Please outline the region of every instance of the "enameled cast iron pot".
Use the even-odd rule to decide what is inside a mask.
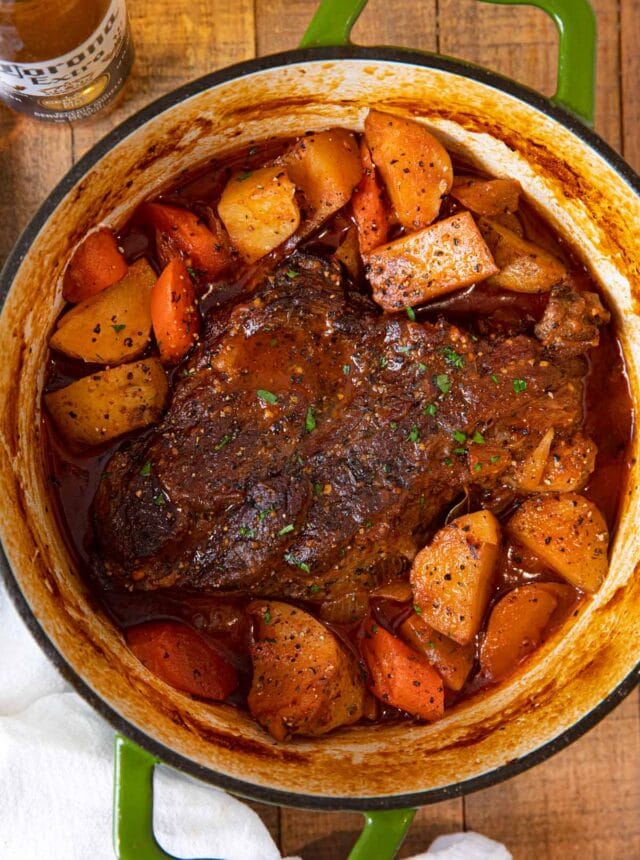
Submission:
[[[121,733],[117,746],[116,848],[120,857],[141,860],[168,857],[156,844],[151,829],[151,773],[158,758],[222,788],[259,800],[306,808],[374,810],[352,858],[391,858],[417,806],[459,795],[512,776],[564,747],[610,711],[637,682],[640,639],[639,438],[634,435],[631,470],[607,580],[585,610],[508,683],[459,706],[435,725],[350,727],[328,737],[277,744],[246,715],[230,707],[196,702],[153,677],[128,651],[121,636],[90,597],[74,569],[49,503],[39,438],[41,388],[49,333],[63,304],[59,279],[71,250],[87,230],[101,223],[118,228],[140,201],[197,163],[250,141],[338,125],[360,130],[369,105],[420,119],[453,151],[490,173],[518,178],[529,200],[574,244],[602,288],[617,319],[636,405],[640,403],[640,180],[586,124],[592,119],[595,25],[587,0],[530,0],[553,16],[560,32],[559,93],[550,100],[491,72],[434,55],[389,48],[360,48],[349,44],[349,31],[367,0],[323,0],[299,50],[243,63],[203,78],[155,102],[112,132],[74,167],[41,208],[14,249],[2,276],[6,299],[0,325],[0,489],[4,576],[17,607],[41,646],[79,693]]]

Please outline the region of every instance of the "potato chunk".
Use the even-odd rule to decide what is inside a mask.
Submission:
[[[564,278],[567,272],[565,265],[557,258],[540,247],[526,240],[496,221],[485,218],[479,218],[478,225],[500,271],[489,278],[488,283],[493,286],[518,292],[534,293],[545,292]]]
[[[522,463],[517,480],[517,488],[529,492],[574,492],[583,489],[595,467],[597,448],[593,441],[579,433],[569,441],[562,440],[554,441],[555,433],[554,428],[549,428],[529,457]]]
[[[81,445],[97,445],[156,422],[160,419],[166,404],[168,393],[168,382],[158,358],[149,358],[132,364],[120,365],[83,378],[64,388],[46,395],[45,404],[60,432],[71,442]]]
[[[296,186],[301,189],[313,210],[312,219],[314,223],[319,224],[347,203],[362,177],[362,167],[357,143],[353,134],[343,129],[333,129],[302,137],[285,156],[285,162],[289,176]]]
[[[50,341],[51,348],[87,362],[114,365],[127,361],[143,352],[150,340],[151,330],[150,296],[157,277],[147,260],[141,259],[129,267],[127,274],[117,283],[76,306],[62,317]]]
[[[431,543],[418,553],[413,564],[410,577],[416,604],[421,611],[421,617],[436,630],[463,645],[471,641],[480,628],[490,595],[500,542],[500,525],[490,511],[482,510],[458,518],[437,532]]]
[[[606,522],[597,507],[585,497],[572,493],[549,495],[527,499],[506,524],[508,533],[538,556],[549,566],[574,586],[588,592],[595,592],[600,587],[608,569],[607,553],[609,536]]]
[[[375,164],[384,180],[390,200],[401,224],[408,230],[416,230],[428,226],[438,216],[442,198],[452,189],[453,171],[449,154],[439,141],[421,124],[389,114],[371,110],[365,120],[365,138]]]
[[[254,670],[252,686],[248,698],[249,710],[259,723],[279,741],[295,734],[315,736],[323,734],[341,725],[351,724],[359,719],[363,713],[365,690],[356,660],[342,647],[336,637],[322,624],[300,608],[277,601],[256,600],[249,604],[248,611],[253,618],[255,642],[251,650]]]
[[[416,651],[422,653],[438,672],[446,686],[455,691],[459,691],[463,686],[473,666],[475,655],[474,644],[461,645],[432,628],[419,615],[414,614],[401,624],[400,631],[402,635]]]
[[[543,640],[545,631],[558,605],[558,600],[549,590],[537,584],[530,584],[512,590],[495,605],[491,613],[480,655],[481,668],[493,679],[499,680],[512,673],[525,658],[539,647]]]
[[[471,215],[467,211],[441,221],[416,233],[409,234],[376,249],[367,258],[369,279],[372,285],[375,301],[385,309],[391,311],[420,304],[448,292],[482,281],[498,271],[490,252]]]
[[[454,181],[451,196],[458,200],[463,206],[478,215],[491,216],[500,216],[515,212],[519,204],[520,186],[517,181],[510,179],[477,180],[466,177],[457,177]]]
[[[264,167],[250,173],[237,173],[230,179],[223,192],[218,205],[218,213],[234,245],[249,264],[255,262],[285,241],[296,231],[300,222],[300,213],[295,198],[295,186],[284,167]]]

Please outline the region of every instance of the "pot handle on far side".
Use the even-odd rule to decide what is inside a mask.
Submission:
[[[594,114],[596,27],[595,17],[589,0],[480,0],[485,2],[503,5],[530,5],[542,9],[553,19],[559,34],[557,89],[555,95],[550,99],[552,103],[565,108],[591,126],[593,122]],[[351,30],[366,5],[367,0],[322,0],[301,42],[299,47],[336,46],[349,44]]]

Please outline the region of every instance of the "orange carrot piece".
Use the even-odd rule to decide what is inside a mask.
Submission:
[[[479,215],[489,216],[493,217],[515,212],[519,207],[520,185],[516,180],[508,179],[500,179],[482,180],[466,177],[455,177],[450,194],[466,208]]]
[[[156,229],[156,239],[159,255],[164,266],[176,256],[181,256],[197,271],[214,278],[221,274],[230,264],[232,256],[228,239],[221,225],[212,222],[208,225],[193,212],[172,205],[153,203],[149,203],[144,205],[144,213]]]
[[[132,652],[148,670],[170,685],[180,690],[205,698],[218,701],[224,700],[239,685],[236,670],[196,632],[186,625],[171,621],[153,621],[134,626],[126,632],[127,643]]]
[[[424,656],[418,654],[402,641],[371,621],[367,621],[363,627],[363,637],[360,641],[360,648],[369,672],[369,688],[376,697],[384,702],[425,720],[431,721],[439,719],[444,714],[444,687],[441,677]]]
[[[198,339],[200,331],[200,320],[195,292],[190,276],[183,261],[179,258],[174,258],[164,269],[151,291],[150,309],[153,328],[163,363],[172,364],[180,361]]]
[[[368,146],[363,138],[360,145],[360,153],[363,169],[363,176],[352,197],[352,208],[358,229],[358,236],[361,255],[367,254],[375,248],[387,241],[389,229],[389,218],[386,206],[377,179],[375,169]]]
[[[84,301],[119,281],[125,276],[128,270],[127,264],[117,245],[113,232],[107,228],[101,228],[87,236],[75,251],[64,274],[63,283],[63,295],[66,300],[73,303]]]

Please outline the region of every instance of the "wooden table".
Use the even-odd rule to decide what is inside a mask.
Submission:
[[[137,57],[133,75],[116,110],[82,125],[47,126],[20,118],[0,107],[0,255],[3,259],[31,215],[57,181],[86,150],[117,123],[159,95],[188,80],[229,63],[295,46],[313,13],[317,0],[172,0],[171,4],[150,0],[129,0]],[[436,834],[463,829],[477,830],[505,842],[517,860],[635,860],[640,857],[640,701],[636,691],[588,735],[544,764],[502,785],[420,810],[400,856],[406,857],[424,848]],[[394,44],[438,51],[489,66],[546,93],[554,91],[556,35],[550,20],[539,10],[486,6],[471,0],[371,0],[355,29],[354,41],[369,44]],[[592,0],[599,22],[597,130],[640,171],[640,0]],[[360,815],[295,811],[254,804],[284,853],[302,853],[305,860],[336,860],[345,857],[361,823]]]

